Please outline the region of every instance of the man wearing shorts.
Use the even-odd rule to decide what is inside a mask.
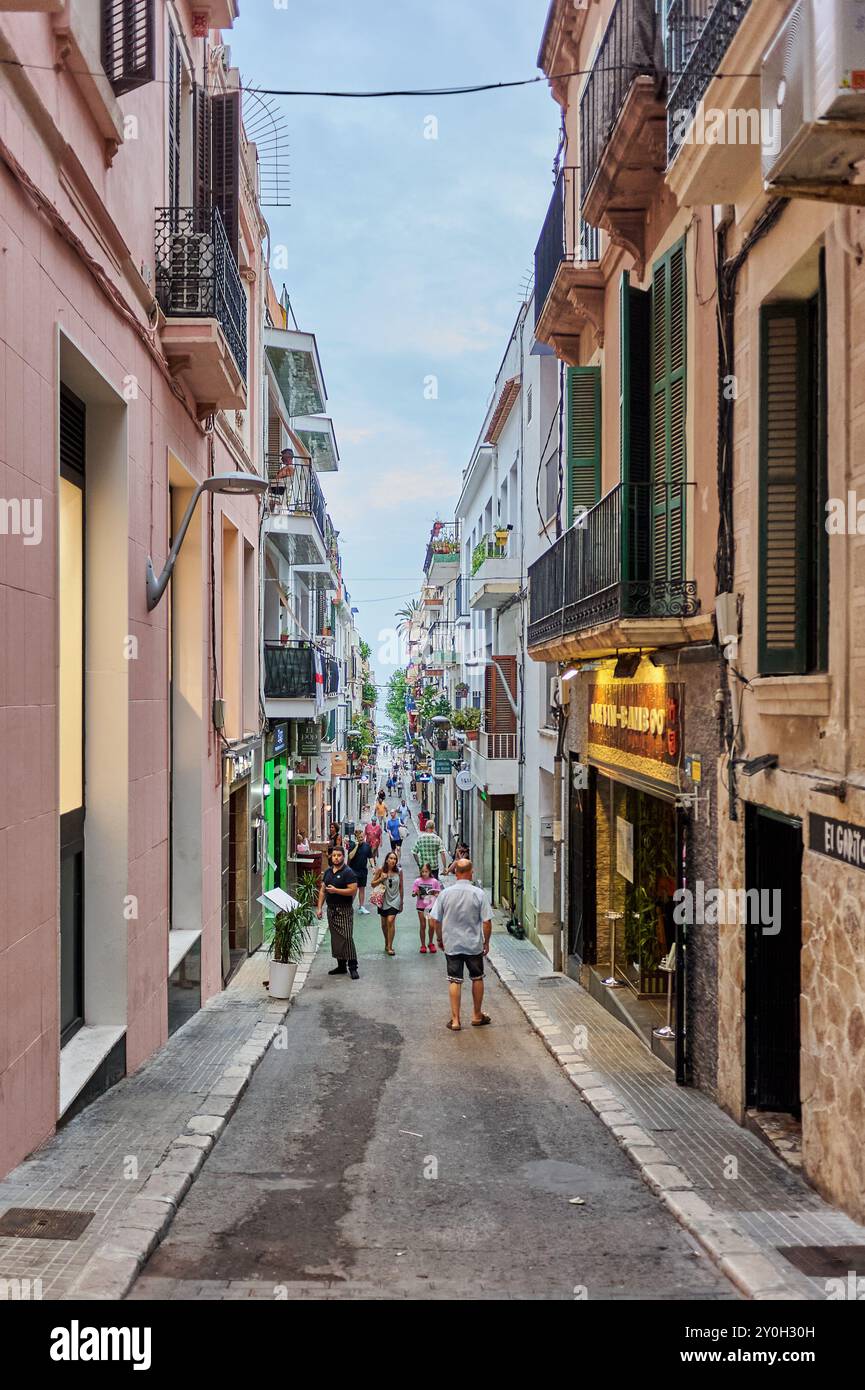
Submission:
[[[461,1029],[460,1014],[461,987],[466,966],[471,980],[473,1009],[472,1026],[490,1024],[490,1017],[482,1011],[484,992],[484,958],[488,953],[492,927],[490,902],[485,892],[472,883],[473,866],[470,860],[464,858],[456,861],[454,868],[456,882],[441,892],[427,916],[439,925],[446,957],[451,1016],[446,1026],[453,1032]]]

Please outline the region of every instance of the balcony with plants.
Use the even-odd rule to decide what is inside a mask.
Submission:
[[[641,278],[645,261],[645,224],[648,207],[659,192],[666,163],[666,113],[663,95],[662,21],[654,0],[617,0],[599,45],[580,102],[581,214],[590,225],[607,230],[611,240],[634,255],[637,280]]]
[[[245,410],[247,403],[247,302],[237,263],[218,207],[209,203],[188,207],[167,207],[155,209],[155,290],[162,317],[160,328],[163,351],[173,373],[180,378],[194,399],[199,418],[223,409]]]
[[[547,661],[610,656],[621,650],[677,645],[711,638],[712,617],[701,613],[696,580],[688,576],[687,514],[694,484],[619,483],[529,567],[529,650],[534,660]]]
[[[481,538],[473,550],[469,586],[469,606],[472,611],[496,609],[508,602],[520,591],[520,562],[514,538],[513,528],[509,525],[500,524],[494,532]]]
[[[427,546],[424,564],[424,574],[430,584],[437,586],[456,577],[459,572],[460,558],[460,537],[458,523],[436,520],[433,524]]]
[[[604,280],[600,268],[600,232],[583,218],[579,205],[579,170],[566,165],[559,172],[534,255],[534,284],[535,338],[555,349],[559,358],[573,365],[580,361],[580,339],[588,324],[599,347],[603,342],[603,314]]]

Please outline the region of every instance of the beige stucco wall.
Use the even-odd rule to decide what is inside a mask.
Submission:
[[[824,1194],[858,1217],[865,1215],[865,897],[865,874],[809,849],[808,814],[812,811],[865,827],[865,783],[861,696],[865,646],[865,535],[829,536],[830,601],[828,715],[763,714],[755,691],[744,691],[740,751],[750,757],[776,751],[782,769],[739,781],[740,795],[803,821],[801,1005],[801,1088],[804,1162],[807,1175]],[[757,640],[759,307],[767,299],[808,294],[817,247],[826,242],[829,400],[828,496],[865,495],[865,465],[862,448],[865,399],[865,268],[843,249],[846,241],[865,243],[865,215],[815,203],[793,202],[769,235],[755,247],[738,282],[735,369],[739,393],[735,409],[735,589],[745,597],[739,668],[749,679],[757,674]],[[744,927],[719,927],[719,1094],[723,1105],[739,1119],[744,1111]],[[719,882],[726,887],[744,887],[744,815],[734,822],[727,817],[726,768],[719,778]],[[820,774],[849,783],[846,802],[813,790]]]

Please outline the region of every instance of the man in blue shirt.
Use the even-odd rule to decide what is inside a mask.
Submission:
[[[386,824],[387,831],[390,837],[391,847],[393,851],[397,854],[398,862],[401,853],[402,835],[402,822],[397,811],[392,809]]]

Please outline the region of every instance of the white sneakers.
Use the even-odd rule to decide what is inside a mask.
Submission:
[[[360,907],[360,912],[363,914],[369,915],[370,911],[365,905]]]

